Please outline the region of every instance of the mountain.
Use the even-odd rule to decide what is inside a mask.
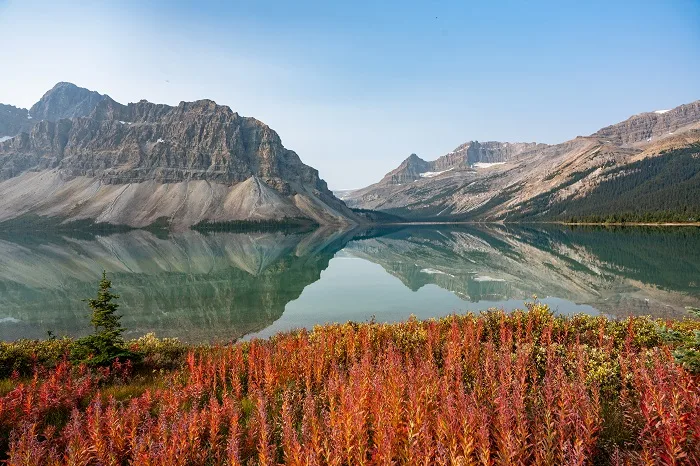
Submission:
[[[413,153],[396,169],[385,176],[381,182],[388,184],[399,184],[416,181],[422,178],[432,178],[453,170],[466,170],[497,165],[516,160],[523,153],[537,149],[548,147],[544,144],[530,143],[517,143],[483,142],[473,141],[461,145],[451,152],[431,162],[427,162]]]
[[[603,128],[591,136],[608,140],[614,143],[627,146],[643,146],[647,142],[651,142],[665,136],[700,128],[700,100],[689,104],[680,106],[670,110],[660,110],[652,112],[647,112],[633,116],[623,122]]]
[[[98,103],[108,97],[70,83],[62,82],[57,84],[50,90],[29,110],[8,105],[0,104],[0,142],[6,141],[23,132],[30,132],[34,125],[42,120],[55,121],[65,118],[87,117],[93,112]]]
[[[165,221],[174,229],[185,229],[196,224],[238,221],[280,221],[304,219],[320,224],[350,224],[363,220],[330,192],[316,170],[302,163],[297,154],[285,148],[276,132],[256,119],[242,116],[210,100],[182,102],[176,107],[143,101],[122,105],[109,97],[60,82],[29,111],[35,122],[28,132],[22,132],[0,144],[0,222],[45,217],[61,222],[84,221],[142,227]]]
[[[30,108],[29,113],[33,119],[40,120],[57,121],[61,119],[69,118],[86,117],[91,114],[97,105],[103,100],[108,97],[87,89],[79,87],[71,83],[64,82],[60,82],[50,90],[35,104]]]
[[[593,134],[554,145],[531,143],[469,142],[433,161],[426,161],[413,154],[377,183],[365,188],[344,193],[343,198],[350,207],[379,210],[412,219],[475,220],[554,220],[616,216],[624,220],[700,220],[700,100],[677,108],[636,115],[621,123],[604,128]],[[674,180],[683,185],[673,188]],[[615,207],[607,204],[615,198]]]

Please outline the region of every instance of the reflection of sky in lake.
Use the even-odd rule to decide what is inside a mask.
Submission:
[[[524,301],[516,300],[471,302],[460,298],[454,293],[432,284],[425,285],[415,292],[409,289],[397,278],[388,273],[380,266],[364,259],[349,257],[335,257],[321,274],[320,280],[306,287],[299,298],[287,304],[283,316],[264,330],[251,334],[247,338],[266,338],[278,332],[299,328],[310,328],[318,324],[349,321],[362,322],[373,319],[378,322],[392,322],[406,320],[413,314],[420,319],[445,316],[454,313],[476,312],[490,308],[510,310],[524,308]],[[549,297],[539,300],[560,313],[578,313],[599,314],[591,305],[580,305],[558,298]]]

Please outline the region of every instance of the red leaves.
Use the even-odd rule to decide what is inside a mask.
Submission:
[[[700,392],[696,380],[673,362],[673,358],[668,351],[655,351],[648,362],[641,358],[632,359],[633,383],[637,396],[637,405],[630,407],[629,416],[638,418],[642,426],[639,440],[642,447],[641,457],[646,458],[653,458],[656,464],[665,465],[700,464]]]
[[[189,354],[182,370],[165,376],[160,389],[148,390],[126,402],[104,396],[99,386],[105,379],[128,385],[132,369],[119,366],[106,373],[95,373],[63,364],[50,373],[38,375],[0,399],[0,423],[11,435],[8,464],[159,465],[242,465],[246,464],[335,465],[449,464],[472,465],[590,464],[597,451],[603,421],[598,386],[587,380],[588,348],[579,342],[575,323],[561,323],[537,309],[511,316],[459,317],[438,321],[395,324],[334,325],[275,337],[269,342],[256,341]],[[630,343],[631,325],[619,361],[622,384],[617,402],[635,443],[617,449],[611,460],[619,464],[697,464],[700,453],[700,397],[696,380],[675,364],[668,352],[657,352],[650,357]],[[587,343],[607,352],[614,349],[603,323],[595,322],[588,329]]]

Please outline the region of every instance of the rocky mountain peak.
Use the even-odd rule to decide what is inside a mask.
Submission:
[[[99,102],[107,97],[94,91],[79,87],[74,84],[66,82],[59,82],[50,90],[29,110],[29,114],[35,119],[42,120],[56,121],[65,118],[85,117],[91,114]]]
[[[455,162],[468,166],[478,163],[502,163],[511,161],[522,154],[532,150],[546,148],[547,144],[529,143],[516,143],[493,141],[480,142],[478,141],[471,141],[457,147],[454,151],[442,157],[452,160],[450,165],[454,165]],[[460,156],[455,159],[455,155]],[[444,166],[444,163],[439,164]]]
[[[21,118],[32,123],[24,127],[10,129],[11,140],[0,140],[0,220],[27,214],[140,226],[144,226],[164,218],[177,229],[203,221],[260,220],[290,218],[305,218],[321,224],[354,222],[361,220],[330,192],[316,170],[304,164],[296,153],[284,147],[278,134],[264,123],[254,118],[240,116],[228,107],[207,99],[180,103],[176,106],[141,101],[124,105],[107,96],[67,83],[58,83],[32,109],[35,119],[25,110],[1,107],[12,117],[0,118],[0,128]],[[31,195],[16,198],[27,189]]]
[[[213,112],[222,111],[230,113],[233,113],[231,109],[227,106],[222,105],[218,105],[215,101],[208,99],[202,99],[190,102],[181,101],[177,108],[181,108],[185,110],[190,110],[202,112]]]
[[[430,164],[418,156],[414,152],[402,162],[396,170],[402,170],[411,169],[420,171],[426,168]]]
[[[413,152],[410,156],[405,159],[404,163],[408,164],[415,163],[425,162],[425,161],[414,153]]]
[[[406,159],[394,170],[388,173],[378,184],[391,185],[399,185],[425,178],[432,178],[454,170],[471,170],[475,164],[498,164],[512,161],[532,151],[541,150],[549,146],[545,144],[531,143],[514,143],[491,141],[486,142],[470,141],[460,145],[452,151],[433,161],[426,161],[416,155],[412,154]]]
[[[431,164],[421,158],[414,153],[413,153],[408,157],[394,170],[388,173],[381,182],[388,184],[401,184],[415,180],[420,178],[420,174],[429,170]]]

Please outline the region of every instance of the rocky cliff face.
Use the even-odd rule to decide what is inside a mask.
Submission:
[[[530,143],[504,143],[492,141],[481,143],[477,141],[472,141],[461,145],[451,152],[433,161],[426,161],[412,153],[402,164],[383,178],[379,184],[392,184],[397,185],[418,180],[422,178],[430,178],[438,176],[447,171],[456,170],[468,170],[479,164],[488,164],[503,163],[515,160],[522,155],[535,149],[548,147],[544,144]]]
[[[558,212],[566,216],[566,209],[562,204],[586,195],[596,189],[598,185],[640,158],[657,156],[665,151],[688,147],[700,141],[700,100],[668,111],[644,113],[631,118],[622,123],[604,128],[589,137],[581,137],[556,145],[530,143],[470,142],[433,161],[425,161],[414,154],[376,184],[344,195],[344,199],[350,206],[366,209],[374,209],[414,219],[473,220],[508,220],[533,215],[546,215],[555,205]]]
[[[32,129],[0,144],[0,221],[24,215],[52,216],[72,220],[89,219],[102,222],[144,226],[164,218],[177,227],[186,227],[201,222],[221,222],[237,220],[260,220],[305,217],[320,223],[345,223],[357,221],[356,215],[330,192],[316,170],[302,163],[297,154],[283,146],[277,133],[258,120],[238,115],[229,108],[208,100],[181,103],[175,107],[143,101],[124,106],[107,97],[69,85],[59,84],[31,109],[46,118],[37,122]],[[92,107],[89,115],[50,121],[57,116],[81,113]]]
[[[98,104],[107,97],[86,89],[78,87],[73,84],[62,82],[50,90],[29,110],[8,105],[0,104],[0,143],[5,141],[24,132],[29,132],[38,122],[45,120],[53,122],[67,118],[87,117],[93,112]]]
[[[8,105],[0,104],[0,142],[11,138],[24,131],[28,131],[33,126],[33,122],[29,114],[28,110]]]
[[[430,171],[432,164],[422,159],[415,154],[411,154],[408,158],[401,163],[399,167],[386,175],[382,181],[384,181],[388,184],[400,184],[419,179],[421,174]]]
[[[648,142],[652,142],[679,132],[700,128],[700,100],[692,103],[680,106],[670,110],[661,110],[653,112],[648,112],[633,116],[623,122],[606,127],[591,136],[611,141],[616,144],[627,146],[637,146]]]
[[[515,160],[521,155],[533,150],[546,148],[547,144],[527,143],[514,143],[491,141],[481,143],[477,141],[471,141],[458,147],[451,153],[437,159],[435,168],[444,169],[454,165],[455,162],[470,166],[479,163],[503,163]]]
[[[296,153],[284,148],[278,135],[266,125],[252,118],[241,117],[227,107],[216,105],[213,101],[182,102],[177,108],[145,102],[124,106],[108,99],[100,103],[89,117],[39,122],[29,134],[21,136],[2,147],[4,178],[12,177],[27,169],[59,169],[68,175],[96,177],[106,183],[143,182],[153,180],[160,182],[177,182],[189,180],[204,180],[227,183],[243,182],[253,175],[265,180],[282,194],[290,194],[292,184],[311,184],[316,189],[326,189],[316,170],[303,164]],[[20,169],[13,169],[15,163],[20,163]]]
[[[107,97],[96,92],[81,88],[71,83],[63,82],[57,84],[50,90],[35,104],[31,108],[29,112],[33,119],[40,120],[56,121],[67,118],[85,117],[91,114],[97,105]]]

